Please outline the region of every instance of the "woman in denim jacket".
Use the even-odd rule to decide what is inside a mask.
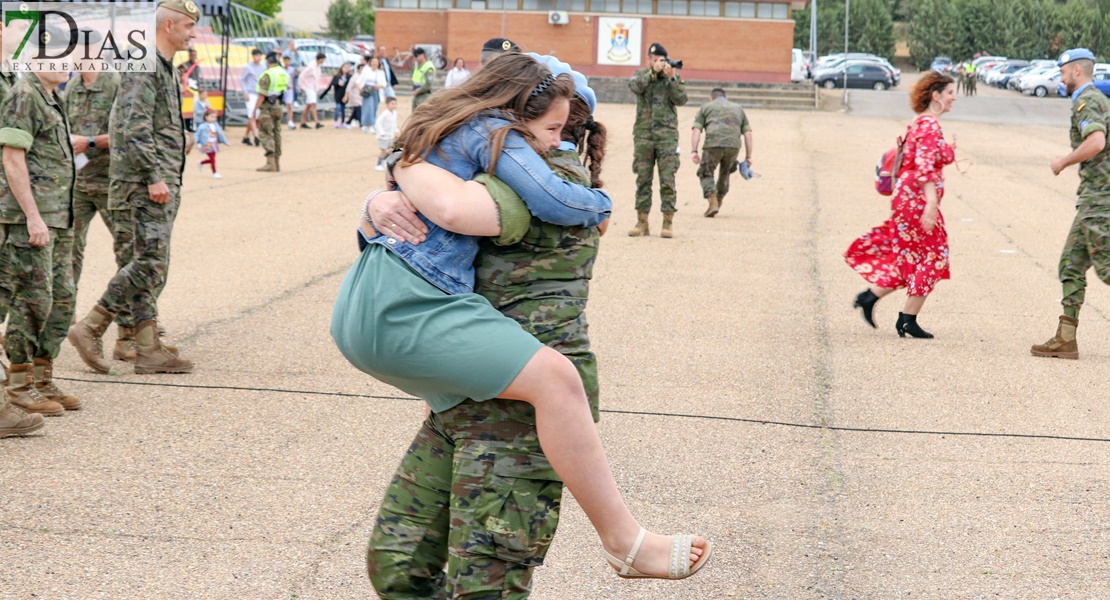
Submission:
[[[495,398],[528,401],[535,409],[538,433],[545,455],[592,521],[621,575],[679,578],[694,574],[709,558],[710,543],[698,536],[659,536],[643,530],[624,504],[608,466],[578,373],[568,359],[542,344],[472,291],[479,236],[498,236],[507,227],[527,227],[529,214],[556,225],[593,227],[608,218],[612,204],[606,193],[562,180],[554,174],[529,143],[541,148],[557,148],[575,85],[568,75],[557,77],[530,57],[512,52],[494,60],[461,87],[438,93],[407,123],[399,141],[405,152],[395,176],[402,189],[421,192],[412,198],[429,233],[416,247],[391,235],[392,223],[376,223],[365,233],[367,247],[342,284],[333,315],[332,336],[350,363],[372,376],[426,400],[434,412],[446,411],[469,398],[479,401]],[[481,173],[491,173],[514,189],[528,208],[494,203],[482,184],[470,180]]]

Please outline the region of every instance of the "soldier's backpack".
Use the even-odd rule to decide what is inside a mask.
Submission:
[[[904,138],[898,137],[896,146],[888,150],[881,156],[876,168],[875,186],[877,191],[884,196],[891,196],[894,192],[898,174],[901,169],[903,158]]]

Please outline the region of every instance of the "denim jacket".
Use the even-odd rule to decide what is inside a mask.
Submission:
[[[511,187],[523,200],[532,214],[541,220],[558,225],[590,227],[596,226],[610,216],[612,203],[606,192],[577,185],[559,178],[518,132],[511,131],[507,136],[493,174]],[[398,255],[427,280],[449,294],[473,292],[474,283],[474,261],[478,251],[480,238],[447,231],[421,216],[429,230],[425,241],[415,246],[381,234],[364,240],[369,243],[381,244]],[[509,125],[508,121],[492,113],[485,113],[462,125],[425,157],[429,163],[449,171],[465,180],[472,180],[478,173],[487,172],[492,159],[489,141],[494,130]]]

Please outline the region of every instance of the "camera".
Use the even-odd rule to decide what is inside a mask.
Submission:
[[[683,69],[683,60],[676,60],[669,58],[664,58],[664,61],[670,66],[675,69]]]

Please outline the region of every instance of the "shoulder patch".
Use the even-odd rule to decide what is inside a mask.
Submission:
[[[1081,130],[1085,129],[1091,124],[1089,120],[1083,120],[1079,125],[1079,129]]]

